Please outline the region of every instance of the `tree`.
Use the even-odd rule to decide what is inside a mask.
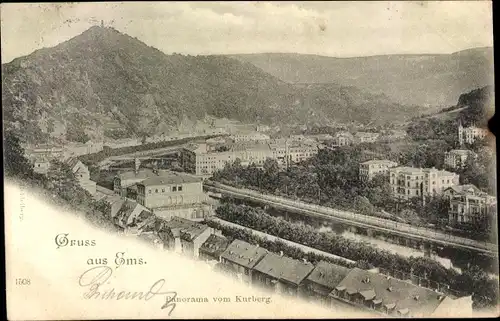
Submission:
[[[8,176],[25,178],[28,177],[32,177],[34,173],[32,167],[30,163],[24,156],[24,150],[21,146],[18,138],[12,130],[6,130],[4,133],[4,160],[5,164],[4,171],[7,177]]]

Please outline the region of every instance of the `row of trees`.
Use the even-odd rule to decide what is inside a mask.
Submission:
[[[281,240],[272,241],[254,234],[250,229],[244,228],[245,229],[228,226],[212,220],[206,220],[204,224],[221,231],[224,236],[231,242],[236,239],[245,241],[249,243],[258,245],[263,248],[275,253],[282,251],[284,255],[299,260],[304,259],[314,264],[318,263],[320,261],[326,261],[335,264],[348,267],[356,267],[363,268],[365,267],[364,262],[355,264],[350,264],[349,262],[310,252],[305,252],[299,248],[288,245]]]
[[[473,294],[474,308],[479,308],[495,306],[498,302],[498,282],[489,278],[487,274],[481,269],[473,266],[460,274],[452,269],[447,269],[432,259],[423,257],[412,257],[408,258],[369,246],[365,244],[347,239],[332,233],[322,233],[309,226],[292,223],[284,219],[271,216],[262,210],[244,206],[240,206],[230,203],[225,203],[216,210],[217,217],[237,224],[308,246],[356,261],[369,262],[370,267],[379,267],[389,270],[410,271],[414,274],[432,281],[447,284],[453,289],[458,291]]]

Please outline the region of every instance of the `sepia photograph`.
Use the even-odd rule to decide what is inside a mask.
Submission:
[[[0,3],[7,319],[12,320],[184,319],[351,318],[500,317],[496,161],[496,138],[489,124],[495,113],[492,1],[331,1],[112,2]]]

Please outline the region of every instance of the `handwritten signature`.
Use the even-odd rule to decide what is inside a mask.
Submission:
[[[173,302],[177,296],[177,291],[160,292],[166,282],[165,279],[160,279],[153,284],[147,291],[119,291],[114,288],[103,289],[103,284],[109,280],[113,273],[113,269],[108,266],[96,266],[84,272],[79,278],[79,285],[82,287],[88,288],[88,292],[84,292],[84,299],[91,299],[114,300],[141,300],[148,301],[154,297],[164,295],[165,299],[164,303],[161,308],[162,309],[170,308],[168,315],[169,317],[177,305]]]

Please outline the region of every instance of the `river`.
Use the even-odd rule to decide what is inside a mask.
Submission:
[[[350,230],[349,226],[331,221],[326,221],[323,219],[308,217],[296,213],[292,213],[272,208],[268,208],[266,212],[271,215],[279,217],[285,218],[289,221],[301,224],[306,224],[313,227],[320,232],[337,234],[349,239],[364,242],[374,247],[407,257],[424,257],[424,250],[390,242],[381,236],[368,236],[363,230],[359,229],[354,232]],[[471,261],[482,268],[491,276],[498,278],[498,263],[492,258],[487,257],[483,255],[467,251],[443,247],[438,247],[433,252],[431,258],[438,262],[446,268],[452,268],[461,274]],[[239,200],[235,202],[246,204],[255,207],[261,207],[260,204],[249,201],[243,201]]]

